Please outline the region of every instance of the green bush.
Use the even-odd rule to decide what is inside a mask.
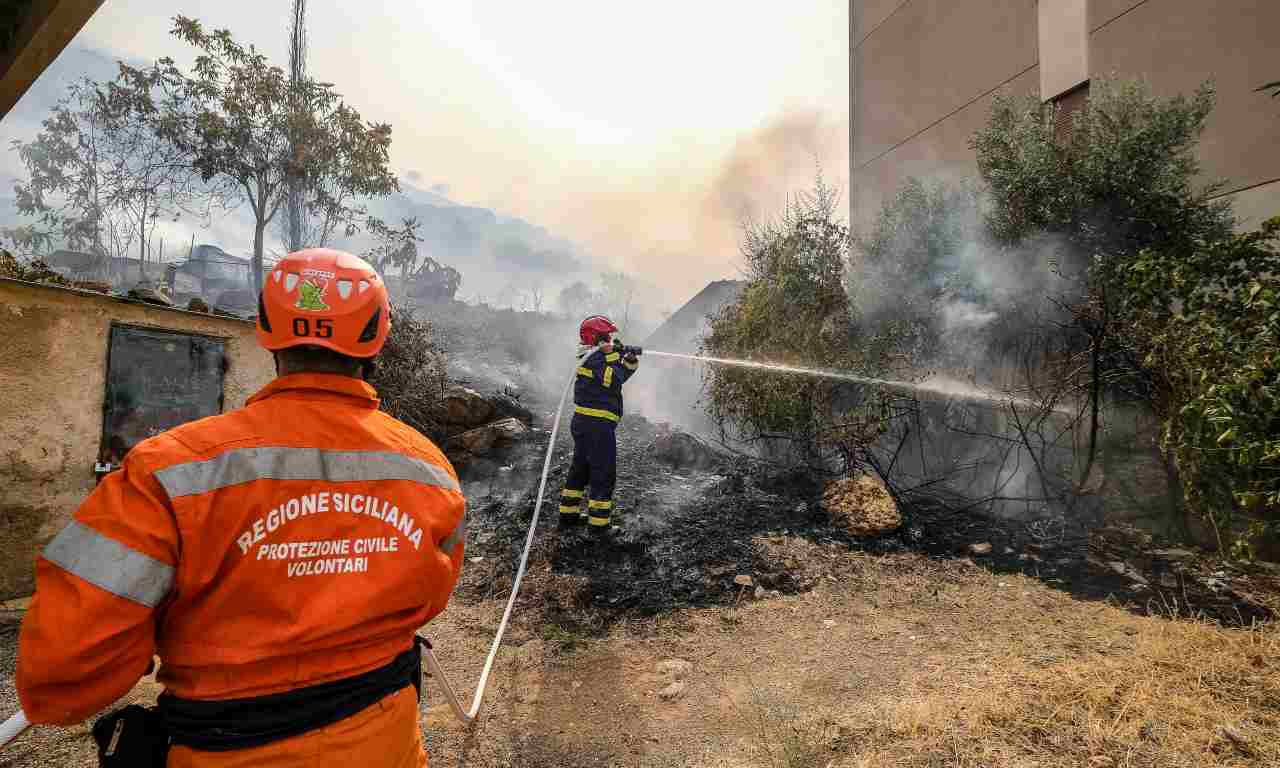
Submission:
[[[1213,200],[1221,184],[1202,185],[1194,150],[1214,103],[1213,88],[1204,85],[1191,97],[1156,98],[1142,83],[1105,80],[1092,82],[1088,106],[1074,117],[1069,140],[1057,135],[1055,108],[1034,98],[997,97],[988,123],[971,141],[990,200],[985,221],[994,241],[1016,248],[1035,238],[1055,237],[1065,245],[1054,253],[1054,268],[1064,279],[1061,293],[1048,297],[1062,312],[1059,370],[1077,373],[1060,377],[1063,390],[1088,399],[1090,417],[1088,473],[1097,443],[1101,401],[1126,402],[1148,408],[1162,420],[1162,450],[1176,472],[1183,502],[1213,525],[1222,547],[1246,543],[1273,519],[1279,497],[1280,424],[1276,400],[1277,282],[1276,221],[1255,234],[1235,235],[1229,203]],[[1235,516],[1248,510],[1252,531]]]
[[[1145,250],[1126,268],[1128,310],[1147,354],[1144,364],[1155,373],[1169,407],[1164,415],[1163,446],[1176,460],[1186,503],[1215,527],[1220,546],[1233,545],[1238,555],[1251,556],[1250,543],[1273,528],[1280,512],[1280,249],[1280,219],[1268,220],[1260,231],[1237,235],[1179,257]]]
[[[988,122],[970,141],[991,202],[986,220],[991,234],[1000,242],[1019,242],[1044,231],[1064,236],[1088,260],[1133,256],[1142,248],[1165,250],[1230,236],[1232,221],[1228,203],[1211,201],[1222,185],[1199,186],[1199,167],[1194,152],[1216,97],[1207,83],[1191,97],[1157,98],[1141,82],[1103,79],[1091,82],[1087,108],[1074,115],[1069,141],[1061,141],[1056,133],[1056,108],[1031,97],[997,96]]]
[[[778,220],[747,228],[743,248],[748,281],[739,298],[714,316],[702,344],[702,354],[816,368],[860,370],[864,362],[852,353],[850,312],[843,279],[849,247],[849,229],[833,219],[834,197],[820,182],[814,194],[797,198]],[[833,454],[848,467],[858,461],[858,454],[874,433],[875,423],[859,411],[838,407],[838,384],[830,380],[737,367],[708,366],[705,376],[707,413],[722,429],[743,441],[779,440],[793,449],[792,457],[815,468],[827,465]]]
[[[441,419],[443,398],[447,383],[444,354],[435,341],[431,326],[427,321],[415,318],[411,309],[393,305],[391,316],[391,329],[386,343],[369,377],[369,383],[378,391],[381,410],[408,424],[435,441],[442,443],[446,435]]]

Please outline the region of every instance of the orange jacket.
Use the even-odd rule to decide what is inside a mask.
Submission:
[[[414,632],[445,608],[462,566],[465,534],[465,505],[454,470],[436,446],[413,429],[377,410],[377,392],[363,381],[335,375],[300,374],[278,378],[237,411],[189,423],[136,445],[119,470],[106,476],[36,563],[37,592],[21,628],[16,684],[22,706],[33,723],[75,724],[124,695],[148,670],[154,653],[163,659],[158,678],[175,696],[191,699],[224,699],[265,695],[353,676],[386,664],[412,645]]]

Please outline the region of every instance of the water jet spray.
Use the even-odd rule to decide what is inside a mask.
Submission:
[[[714,357],[650,350],[644,350],[647,354],[690,361],[831,379],[914,392],[929,393],[964,399],[1010,404],[1030,408],[1041,408],[1040,404],[1028,399],[979,389],[960,382],[936,379],[919,382],[909,382],[856,375],[850,372],[827,369],[809,368],[757,361]],[[1066,409],[1060,406],[1053,409],[1066,413]]]

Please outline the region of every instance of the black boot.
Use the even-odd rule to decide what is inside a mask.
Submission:
[[[563,530],[574,529],[583,525],[586,521],[586,515],[579,512],[568,513],[566,512],[560,512],[558,522],[558,528]]]

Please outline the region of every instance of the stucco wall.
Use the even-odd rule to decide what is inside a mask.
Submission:
[[[0,600],[31,592],[34,556],[65,523],[95,485],[94,467],[101,438],[109,330],[112,322],[198,333],[224,339],[229,363],[224,382],[224,410],[233,409],[275,376],[270,356],[256,345],[253,324],[239,320],[163,308],[96,294],[0,279]]]
[[[1035,0],[851,0],[851,170],[850,219],[858,228],[867,226],[908,175],[944,179],[976,174],[976,164],[966,139],[985,120],[992,92],[1039,93],[1039,31]],[[1205,181],[1223,179],[1244,227],[1256,226],[1262,218],[1280,213],[1280,145],[1274,140],[1280,121],[1278,102],[1253,89],[1277,78],[1274,31],[1280,26],[1280,3],[1275,0],[1088,0],[1088,73],[1091,79],[1109,75],[1144,78],[1157,94],[1191,93],[1202,81],[1214,80],[1219,98],[1199,147]]]

